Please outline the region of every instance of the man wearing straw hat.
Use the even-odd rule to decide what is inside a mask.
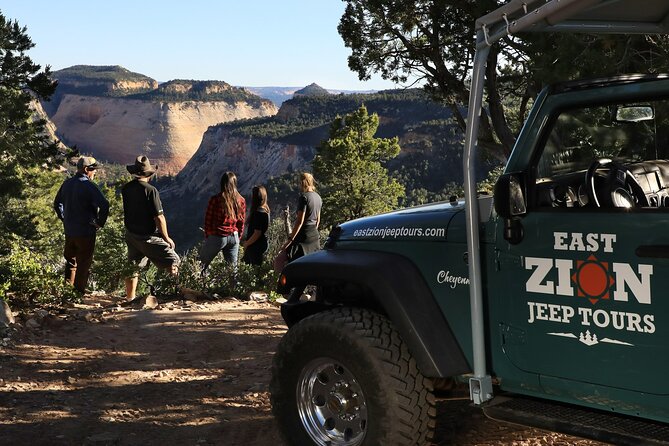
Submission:
[[[126,166],[129,173],[133,175],[134,179],[123,186],[121,191],[122,195],[124,212],[124,222],[126,230],[125,238],[128,249],[128,259],[143,267],[149,259],[158,268],[168,271],[172,274],[176,274],[179,258],[175,251],[175,244],[168,234],[167,224],[158,190],[148,182],[158,168],[151,165],[150,161],[145,155],[139,155],[134,163]],[[138,281],[138,274],[125,279],[126,299],[131,300],[135,298]]]

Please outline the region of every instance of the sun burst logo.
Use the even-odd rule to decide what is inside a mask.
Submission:
[[[601,299],[608,300],[610,297],[609,289],[616,282],[609,273],[609,262],[600,262],[594,255],[590,255],[585,261],[583,260],[576,261],[576,269],[572,276],[572,281],[577,287],[577,292],[579,297],[586,297],[594,305]]]

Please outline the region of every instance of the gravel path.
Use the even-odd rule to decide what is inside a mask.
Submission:
[[[285,328],[277,307],[268,304],[236,301],[202,302],[164,302],[154,309],[115,306],[102,295],[61,314],[41,312],[20,317],[10,340],[0,338],[0,445],[58,446],[193,445],[255,446],[282,445],[269,405],[268,385],[272,355]],[[442,399],[438,399],[438,421],[434,445],[489,446],[512,445],[565,445],[594,446],[598,443],[497,422],[488,419],[465,399]]]

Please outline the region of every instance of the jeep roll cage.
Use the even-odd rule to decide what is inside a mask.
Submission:
[[[478,208],[476,203],[475,162],[486,66],[490,47],[504,37],[521,32],[572,32],[598,34],[669,34],[669,0],[644,0],[641,6],[637,0],[512,0],[494,11],[478,19],[475,24],[476,36],[476,45],[470,91],[463,163],[466,206],[466,227],[469,258],[470,298],[473,351],[473,376],[470,380],[470,398],[475,404],[479,405],[493,398],[492,379],[487,370],[485,343],[485,330],[481,278],[481,259],[479,247]]]

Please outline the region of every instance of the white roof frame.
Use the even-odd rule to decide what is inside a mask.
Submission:
[[[467,238],[469,257],[470,299],[471,308],[474,376],[470,381],[470,397],[477,405],[492,399],[492,388],[491,377],[487,374],[485,344],[485,329],[482,296],[479,239],[479,221],[475,179],[476,142],[478,138],[486,62],[491,45],[508,35],[523,32],[573,32],[603,34],[669,34],[669,0],[511,0],[496,10],[478,19],[475,25],[477,37],[469,103],[463,162],[465,184]]]

